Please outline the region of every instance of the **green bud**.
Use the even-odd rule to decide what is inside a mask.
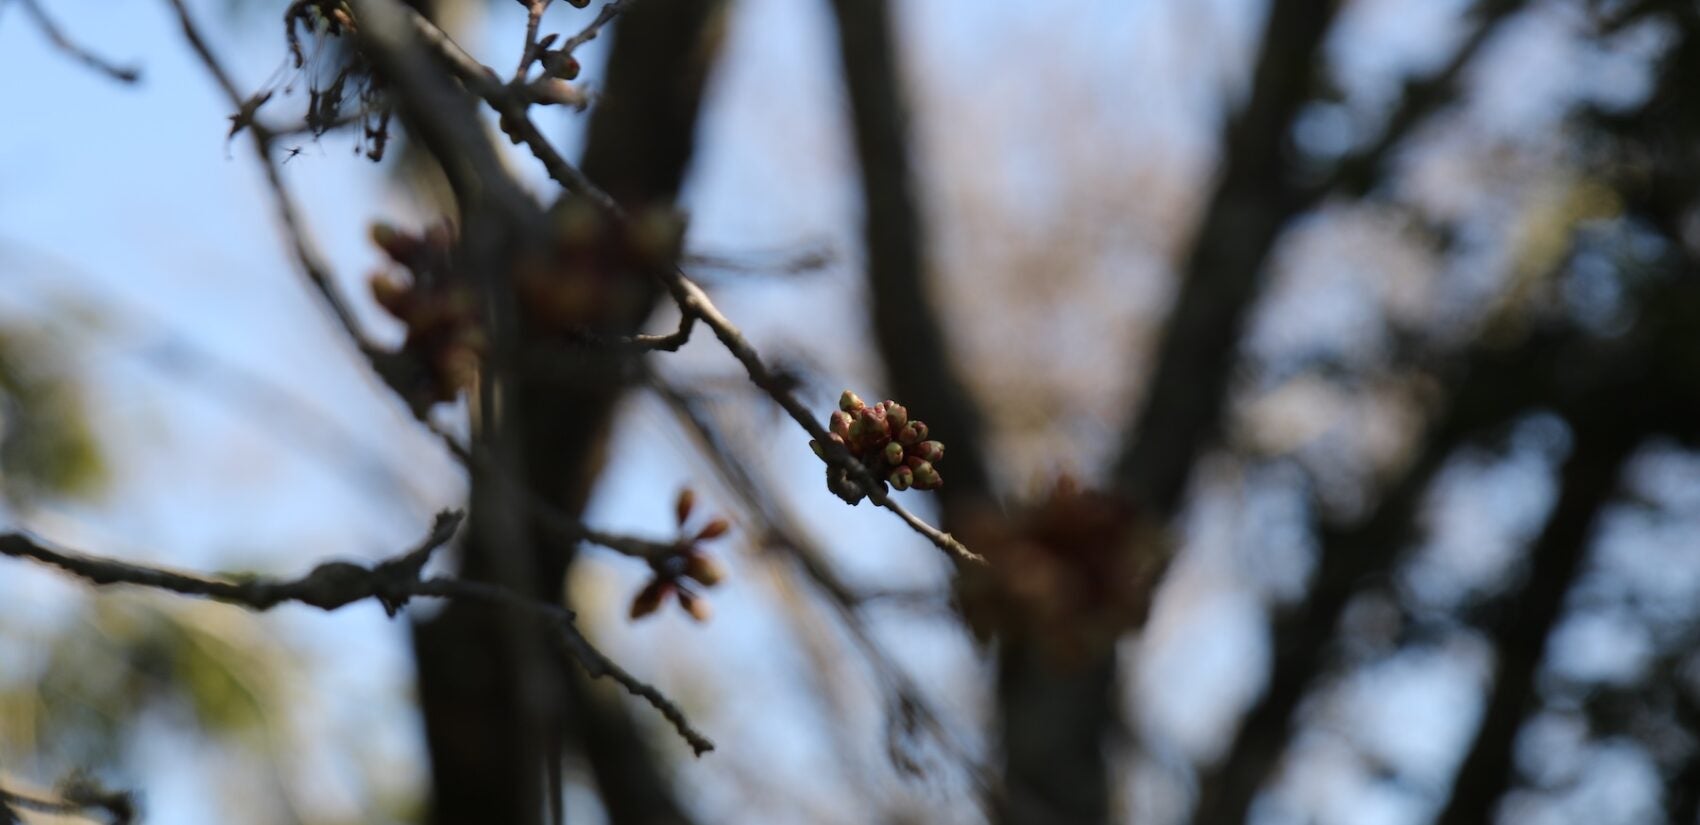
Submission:
[[[903,446],[895,442],[888,442],[884,449],[884,457],[888,464],[895,465],[902,464],[905,456],[905,452]]]
[[[915,455],[927,462],[934,463],[941,461],[944,455],[944,446],[940,441],[928,440],[915,445],[912,448]]]
[[[914,479],[913,471],[907,466],[899,466],[889,474],[888,479],[893,488],[899,491],[907,490],[913,485]]]
[[[866,406],[863,400],[853,392],[847,389],[842,394],[839,401],[839,409],[846,412],[851,412],[862,409]]]

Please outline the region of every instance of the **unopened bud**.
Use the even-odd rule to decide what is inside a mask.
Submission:
[[[708,523],[696,536],[696,541],[708,540],[720,537],[729,531],[731,526],[729,521],[724,518],[717,518]]]
[[[889,426],[894,433],[899,431],[908,423],[908,414],[906,408],[894,401],[888,400],[883,403]]]
[[[700,623],[708,621],[712,616],[712,608],[704,598],[682,587],[677,589],[677,598],[679,603],[693,619]]]
[[[926,461],[932,463],[940,462],[944,455],[944,446],[940,441],[929,440],[918,443],[912,447],[913,454]]]
[[[911,420],[897,433],[897,441],[906,446],[915,445],[925,440],[928,434],[928,427],[921,420]]]
[[[923,490],[931,490],[942,486],[942,478],[933,465],[925,461],[921,461],[912,465],[912,471],[914,475],[914,487]]]
[[[393,316],[404,321],[411,292],[408,286],[384,274],[377,274],[370,281],[370,288],[376,302]]]
[[[889,474],[888,480],[896,490],[901,491],[909,489],[913,484],[914,477],[913,472],[908,466],[899,466]]]
[[[723,565],[714,558],[702,553],[693,553],[686,555],[685,575],[706,586],[713,587],[725,578],[726,571]]]
[[[811,450],[818,458],[825,460],[827,457],[825,450],[817,440],[812,439],[808,442]]]
[[[846,412],[851,412],[862,409],[866,406],[863,400],[853,392],[847,389],[842,394],[839,401],[839,409]]]
[[[630,607],[630,618],[634,620],[641,618],[655,612],[659,607],[671,588],[667,582],[661,579],[653,579],[635,596]]]
[[[693,509],[695,501],[695,495],[693,490],[689,488],[682,488],[678,495],[675,507],[676,522],[680,527],[686,522]]]
[[[883,451],[884,457],[887,463],[893,465],[897,465],[902,464],[905,456],[904,447],[896,442],[888,442]]]
[[[842,438],[848,438],[849,436],[852,419],[849,413],[842,411],[837,411],[831,415],[829,428],[832,433]]]

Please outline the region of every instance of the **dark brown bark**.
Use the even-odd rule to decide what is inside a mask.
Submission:
[[[576,668],[570,670],[541,641],[523,646],[504,633],[499,615],[456,602],[414,628],[421,701],[433,771],[432,823],[542,822],[545,813],[546,771],[559,760],[564,730],[570,726],[591,765],[611,821],[618,824],[687,821],[625,706],[586,689]],[[631,212],[672,203],[690,159],[703,84],[717,50],[718,23],[723,3],[692,0],[648,0],[632,4],[615,26],[603,98],[593,115],[583,171]],[[489,543],[492,531],[477,529],[478,523],[534,495],[575,516],[582,510],[601,465],[612,410],[631,371],[608,363],[615,355],[600,352],[580,363],[561,364],[544,374],[516,371],[507,402],[509,437],[490,463],[499,470],[474,474],[473,536],[462,549],[462,576],[488,578],[504,548]],[[537,598],[560,600],[574,547],[555,534],[525,523],[499,533],[525,547],[524,587]],[[662,294],[643,272],[624,273],[600,312],[610,333],[633,334]],[[515,335],[521,347],[531,334],[521,328]]]
[[[1516,596],[1504,601],[1490,630],[1499,660],[1495,685],[1487,701],[1482,724],[1457,776],[1450,801],[1436,820],[1439,825],[1474,825],[1492,821],[1495,805],[1516,778],[1514,751],[1516,736],[1525,718],[1539,706],[1536,677],[1548,637],[1562,615],[1565,597],[1580,571],[1599,515],[1616,488],[1619,470],[1636,441],[1636,434],[1620,425],[1593,418],[1575,422],[1575,447],[1561,474],[1561,489],[1554,510],[1531,550],[1532,564],[1526,584]]]

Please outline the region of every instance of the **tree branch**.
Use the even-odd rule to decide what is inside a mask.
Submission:
[[[422,569],[436,551],[453,538],[463,519],[459,510],[439,513],[428,535],[412,549],[370,567],[351,562],[325,562],[295,580],[270,578],[220,579],[51,547],[22,532],[0,533],[0,555],[26,559],[57,568],[94,586],[133,585],[218,601],[262,612],[291,601],[329,611],[366,599],[377,600],[392,617],[417,596],[483,602],[524,613],[556,630],[561,648],[572,655],[592,677],[608,677],[661,712],[698,755],[713,749],[713,743],[690,725],[676,705],[651,686],[633,676],[595,648],[576,627],[576,614],[564,607],[519,595],[512,590],[483,582],[443,577],[421,578]]]

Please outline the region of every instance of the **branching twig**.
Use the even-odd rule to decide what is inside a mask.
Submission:
[[[285,602],[297,602],[329,611],[361,600],[376,599],[392,617],[414,597],[432,597],[478,601],[518,610],[552,625],[559,631],[561,644],[594,677],[607,676],[647,701],[667,718],[698,755],[712,749],[712,742],[691,726],[676,705],[652,687],[610,661],[577,630],[575,613],[557,604],[527,598],[505,588],[481,582],[443,577],[421,579],[421,571],[435,551],[451,540],[463,518],[457,510],[439,514],[428,536],[409,551],[370,567],[351,562],[324,562],[302,577],[287,580],[264,577],[244,579],[219,579],[49,547],[31,536],[18,532],[0,534],[0,555],[28,559],[60,569],[97,586],[128,584],[207,598],[263,612]]]
[[[706,324],[731,354],[743,365],[750,379],[784,409],[806,431],[829,452],[829,462],[847,470],[874,503],[895,513],[907,524],[958,561],[984,564],[984,560],[950,535],[924,521],[891,498],[875,476],[831,438],[812,413],[748,343],[740,329],[719,311],[703,290],[676,266],[652,270],[672,295],[681,312]],[[588,179],[547,141],[529,118],[526,102],[516,97],[510,88],[502,84],[491,69],[478,62],[431,22],[415,11],[398,9],[406,13],[415,30],[473,92],[506,118],[509,132],[526,145],[541,162],[552,179],[576,195],[586,198],[614,219],[625,221],[628,214],[612,197]]]
[[[140,71],[135,68],[116,64],[79,45],[68,36],[40,5],[38,0],[19,0],[25,12],[33,18],[42,32],[54,46],[85,65],[120,82],[133,83],[140,79]]]
[[[278,164],[270,153],[277,133],[255,119],[257,108],[268,96],[243,96],[232,76],[212,52],[189,11],[182,0],[168,0],[179,20],[187,40],[234,109],[232,135],[245,128],[252,137],[252,143],[272,191],[277,211],[296,258],[309,280],[321,296],[350,340],[370,359],[381,354],[366,338],[351,308],[335,288],[330,271],[308,238],[304,221],[292,195],[282,179]]]
[[[0,787],[0,825],[22,821],[14,812],[22,810],[54,816],[74,816],[85,817],[96,811],[103,812],[114,825],[126,825],[136,819],[135,801],[130,793],[110,791],[86,781],[74,780],[60,790],[58,799],[47,799],[21,793]]]

